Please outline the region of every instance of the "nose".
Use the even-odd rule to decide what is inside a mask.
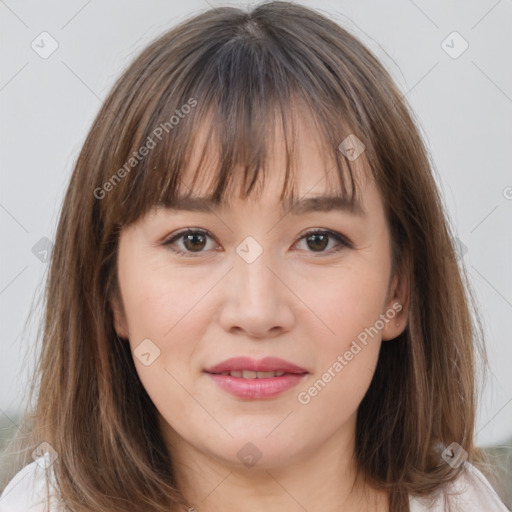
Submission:
[[[249,337],[259,339],[275,337],[291,329],[295,320],[292,305],[294,294],[290,291],[284,271],[264,251],[256,260],[249,263],[237,255],[234,259],[234,267],[226,276],[224,300],[219,317],[219,321],[222,327],[226,332],[244,334]]]

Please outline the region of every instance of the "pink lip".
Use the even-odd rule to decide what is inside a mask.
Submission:
[[[218,374],[227,371],[239,371],[246,370],[263,372],[274,371],[282,371],[287,373],[300,374],[304,374],[308,372],[306,370],[294,364],[279,358],[271,357],[267,357],[260,360],[256,360],[248,357],[235,357],[226,360],[205,370],[207,373]]]
[[[214,374],[208,374],[222,389],[240,398],[249,399],[257,399],[272,398],[289,389],[295,386],[303,379],[306,374],[286,374],[280,377],[276,377],[259,379],[247,379],[229,376]]]
[[[274,397],[298,384],[308,372],[306,370],[291,363],[278,358],[268,357],[258,361],[247,357],[238,357],[229,359],[206,370],[205,371],[222,389],[237,397],[247,399],[261,399]],[[228,371],[240,371],[245,370],[260,372],[276,371],[287,372],[280,377],[276,377],[257,379],[246,379],[239,377],[220,375],[220,373]]]

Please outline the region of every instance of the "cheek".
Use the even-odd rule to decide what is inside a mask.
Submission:
[[[123,291],[130,338],[129,342],[137,373],[145,389],[158,410],[168,419],[176,418],[191,407],[190,393],[186,390],[192,389],[192,379],[196,370],[193,366],[194,353],[208,323],[208,319],[205,313],[202,299],[211,286],[207,281],[191,280],[183,275],[178,279],[165,268],[148,268],[137,274],[126,274]],[[148,339],[153,343],[148,345],[152,358],[157,355],[149,365],[145,365],[137,354],[141,352],[138,348]]]
[[[334,333],[323,329],[323,335],[317,337],[315,341],[316,362],[314,374],[304,384],[298,392],[297,399],[304,415],[320,431],[331,428],[324,425],[328,415],[330,427],[343,425],[355,414],[371,382],[378,359],[381,343],[381,331],[374,327],[381,311],[381,300],[369,300],[369,294],[365,296],[353,289],[344,288],[337,293],[331,293],[331,301],[324,301],[319,309],[321,317]]]
[[[299,402],[306,405],[310,415],[318,407],[318,415],[324,407],[333,407],[333,415],[343,415],[356,410],[370,384],[378,358],[381,342],[382,321],[380,317],[386,297],[387,285],[386,262],[379,264],[356,264],[340,272],[339,279],[325,280],[322,287],[308,285],[308,303],[315,314],[321,321],[318,335],[314,337],[317,361],[314,377],[302,389],[306,394]]]
[[[197,322],[191,323],[188,319],[193,316],[197,318],[197,307],[201,302],[211,286],[208,279],[201,279],[201,275],[187,276],[186,270],[167,268],[163,265],[152,264],[140,265],[135,261],[128,267],[139,270],[129,273],[127,265],[124,277],[123,295],[130,334],[133,335],[134,341],[141,337],[155,338],[162,347],[180,340],[184,337],[176,338],[175,333],[179,331],[183,334],[183,329],[192,329]]]
[[[386,299],[387,279],[386,269],[379,266],[371,267],[367,265],[354,265],[350,268],[346,268],[341,271],[339,277],[316,281],[314,287],[312,281],[304,282],[304,296],[309,298],[307,304],[323,326],[322,330],[325,334],[319,338],[325,344],[323,352],[329,354],[347,349],[352,340],[372,326],[376,324]]]
[[[197,315],[201,310],[201,298],[205,292],[200,285],[185,286],[186,279],[172,279],[163,268],[155,269],[146,268],[143,272],[125,274],[123,296],[129,333],[129,343],[137,373],[145,389],[158,410],[174,417],[190,407],[190,396],[184,389],[191,389],[193,355],[197,342],[202,339],[205,321],[205,315]],[[149,352],[150,356],[145,358],[140,356]]]

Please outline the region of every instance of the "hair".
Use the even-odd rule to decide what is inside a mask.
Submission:
[[[157,410],[139,380],[128,343],[121,343],[114,328],[110,299],[118,293],[116,265],[119,232],[158,205],[170,205],[183,195],[184,170],[192,155],[198,155],[200,133],[208,133],[200,160],[186,196],[193,195],[195,181],[202,176],[204,154],[215,151],[210,189],[213,201],[225,201],[233,184],[238,182],[242,199],[257,190],[277,125],[282,126],[286,148],[286,181],[280,199],[293,192],[294,133],[298,122],[311,123],[335,164],[330,171],[343,193],[352,200],[357,196],[354,162],[340,151],[339,144],[352,134],[365,144],[363,157],[383,199],[393,247],[393,271],[409,279],[407,328],[395,339],[382,344],[373,380],[358,409],[355,451],[358,470],[373,487],[388,490],[391,512],[408,511],[408,495],[425,496],[456,478],[465,466],[453,468],[440,458],[443,448],[457,441],[475,464],[483,459],[474,442],[476,400],[477,355],[485,362],[482,328],[464,267],[459,263],[448,218],[434,178],[434,168],[406,99],[378,59],[352,34],[317,11],[293,3],[277,1],[258,5],[249,11],[228,7],[207,10],[178,24],[149,44],[121,74],[97,115],[77,159],[62,206],[44,294],[45,313],[36,369],[30,389],[31,401],[38,388],[37,401],[24,412],[23,430],[29,432],[18,466],[29,461],[28,452],[45,440],[59,455],[53,466],[61,498],[72,511],[168,511],[170,507],[186,504],[173,478],[171,460],[157,424]]]

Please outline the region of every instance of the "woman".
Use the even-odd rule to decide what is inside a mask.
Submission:
[[[36,460],[15,476],[0,499],[0,511],[11,511],[21,498],[30,507],[41,498],[53,499],[55,510],[92,511],[243,510],[338,511],[506,510],[477,466],[482,458],[474,443],[476,353],[481,334],[471,318],[470,295],[463,271],[458,267],[449,227],[424,146],[404,99],[383,66],[354,36],[313,10],[288,2],[270,2],[246,12],[231,8],[213,9],[185,21],[153,42],[120,77],[96,118],[79,157],[62,208],[48,282],[46,319],[38,374],[40,390],[32,418],[30,446]]]

